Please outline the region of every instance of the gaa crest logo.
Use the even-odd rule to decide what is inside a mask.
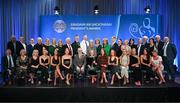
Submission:
[[[64,21],[62,20],[59,20],[55,21],[55,22],[53,26],[55,32],[56,31],[58,33],[63,33],[66,29],[66,25]]]

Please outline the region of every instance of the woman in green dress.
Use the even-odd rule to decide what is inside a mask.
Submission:
[[[109,56],[110,50],[110,44],[109,46],[107,38],[104,38],[103,41],[102,47],[105,51],[106,55]]]
[[[49,46],[49,50],[50,56],[53,56],[54,55],[54,51],[57,47],[56,43],[56,39],[54,38],[53,37],[52,43],[53,44]]]

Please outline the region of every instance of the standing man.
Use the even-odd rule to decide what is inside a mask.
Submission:
[[[158,52],[158,55],[163,56],[162,49],[164,44],[161,40],[161,39],[160,35],[156,35],[156,41],[155,46]]]
[[[116,37],[114,35],[111,39],[112,43],[111,44],[111,51],[112,49],[115,50],[116,54],[118,51],[118,44],[116,42]]]
[[[144,46],[143,44],[142,46],[142,38],[139,38],[138,41],[137,50],[136,48],[137,51],[136,52],[139,57],[143,54]]]
[[[81,47],[84,54],[87,55],[87,51],[89,44],[89,42],[87,40],[87,35],[85,35],[84,34],[83,39],[80,44],[80,48]]]
[[[70,37],[66,38],[66,43],[63,47],[63,54],[65,54],[65,49],[68,48],[71,56],[73,56],[73,49],[70,43],[70,38],[68,38]]]
[[[149,48],[150,44],[148,42],[148,37],[147,36],[143,36],[143,42],[144,48],[147,48],[149,52]]]
[[[169,76],[169,80],[173,81],[174,83],[175,78],[175,74],[176,70],[175,70],[173,65],[174,61],[174,60],[176,57],[177,53],[176,48],[174,44],[170,43],[170,41],[168,37],[164,37],[164,41],[163,52],[163,59],[165,70],[167,70]]]
[[[21,45],[23,48],[23,50],[24,48],[26,52],[26,47],[27,43],[26,45],[25,40],[23,36],[22,35],[19,39],[19,41]]]
[[[12,54],[15,58],[20,55],[20,50],[24,48],[23,47],[19,41],[17,41],[15,36],[14,35],[10,38],[12,39],[7,43],[7,49],[10,49],[12,53]]]
[[[34,49],[37,49],[39,53],[39,56],[43,55],[42,54],[42,50],[43,46],[44,46],[42,42],[42,38],[38,37],[37,40],[37,44],[34,45]]]
[[[32,57],[32,53],[34,49],[34,44],[35,46],[34,41],[34,39],[32,37],[30,40],[30,44],[28,44],[26,48],[28,57]]]
[[[75,41],[71,44],[73,49],[73,54],[74,52],[73,56],[74,58],[74,55],[78,54],[78,48],[80,47],[79,36],[77,35],[75,35],[74,40]]]

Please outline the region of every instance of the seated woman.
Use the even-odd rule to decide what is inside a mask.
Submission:
[[[61,79],[61,80],[65,80],[64,79],[61,73],[60,68],[60,56],[58,54],[58,49],[57,48],[55,49],[53,54],[55,55],[51,56],[51,62],[52,74],[54,78],[54,86],[56,86],[56,81],[57,75],[59,75]]]
[[[141,81],[140,83],[141,79],[141,75],[140,62],[139,56],[136,55],[136,49],[134,48],[131,49],[130,61],[130,65],[129,66],[132,71],[133,69],[133,75],[134,73],[133,77],[134,76],[135,85],[140,86],[141,86]]]
[[[146,47],[143,51],[143,53],[140,57],[141,65],[141,69],[146,71],[146,83],[150,83],[148,82],[153,79],[152,77],[154,77],[153,73],[154,74],[151,67],[151,57],[148,53],[147,49]]]
[[[123,85],[126,85],[126,83],[129,83],[129,79],[128,79],[129,78],[128,69],[129,69],[129,62],[130,62],[130,59],[129,59],[129,54],[128,55],[126,50],[123,50],[122,55],[120,56],[120,68],[121,68],[121,77],[124,78],[124,82],[123,82]],[[129,52],[128,52],[129,53]]]
[[[28,81],[32,83],[30,84],[34,84],[34,77],[39,67],[39,57],[38,53],[39,53],[37,49],[36,49],[34,50],[33,51],[32,56],[29,61],[29,66],[30,66],[29,70],[29,74],[30,78]]]
[[[20,52],[20,56],[18,57],[16,61],[17,71],[17,79],[25,79],[27,75],[28,63],[29,63],[28,58],[26,55],[26,53],[25,49],[22,49]]]
[[[43,47],[42,56],[40,56],[39,61],[39,65],[40,63],[39,67],[39,71],[43,72],[42,73],[42,75],[43,79],[40,80],[43,80],[44,82],[51,81],[50,77],[49,79],[49,73],[48,72],[50,61],[50,57],[48,56],[48,52],[45,47]],[[42,81],[39,81],[39,83],[40,85]]]
[[[106,76],[106,70],[108,66],[107,63],[108,65],[108,57],[107,57],[104,49],[102,48],[101,47],[101,52],[99,56],[98,57],[97,61],[99,66],[101,70],[101,82],[100,80],[101,85],[105,80],[105,83],[108,83]]]
[[[118,79],[121,79],[120,75],[118,73],[118,56],[117,58],[116,53],[114,49],[113,48],[110,52],[110,56],[108,58],[108,62],[109,68],[111,72],[112,76],[111,85],[115,84],[114,83],[114,81],[115,75],[116,75]]]
[[[65,73],[66,79],[66,81],[65,81],[67,85],[70,85],[70,82],[72,74],[72,67],[71,69],[72,63],[72,55],[71,57],[70,52],[68,48],[66,48],[65,51],[65,53],[62,57],[62,66]]]
[[[156,72],[158,75],[160,79],[159,84],[165,83],[165,79],[164,79],[162,71],[164,70],[164,67],[162,63],[162,57],[158,55],[157,51],[155,49],[152,53],[152,55],[153,55],[151,60],[152,66],[152,70]]]
[[[90,50],[88,54],[87,60],[88,72],[91,76],[91,82],[93,85],[95,81],[96,83],[96,74],[97,76],[96,69],[96,64],[97,66],[96,60],[95,51],[94,50]]]

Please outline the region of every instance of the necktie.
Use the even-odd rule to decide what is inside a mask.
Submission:
[[[87,51],[87,46],[88,48],[87,43],[87,42],[85,40],[86,49]]]
[[[11,63],[11,59],[9,55],[8,58],[8,68],[11,68],[12,67]]]

